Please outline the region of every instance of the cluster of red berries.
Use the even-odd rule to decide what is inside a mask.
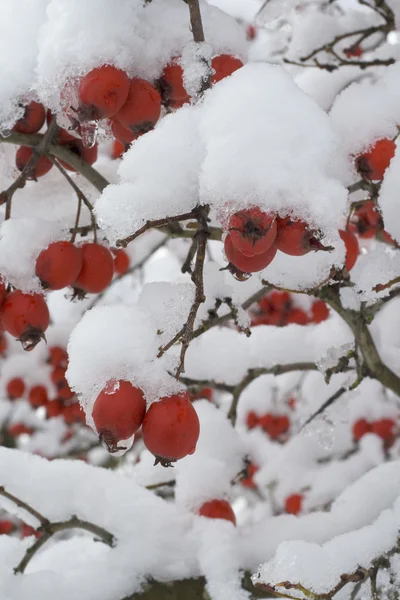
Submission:
[[[272,262],[278,250],[291,256],[302,256],[314,250],[329,250],[331,249],[322,245],[317,231],[310,229],[306,222],[289,216],[282,218],[272,213],[266,213],[256,206],[236,212],[231,216],[228,225],[228,233],[225,239],[224,246],[226,256],[231,265],[241,273],[253,273],[264,269]]]
[[[0,535],[5,535],[18,534],[21,539],[34,535],[37,539],[41,535],[38,531],[29,525],[23,522],[18,523],[10,520],[11,519],[0,519]]]
[[[321,300],[314,300],[308,312],[296,305],[294,295],[286,291],[273,290],[264,296],[257,304],[257,308],[251,310],[251,326],[266,325],[272,325],[280,327],[290,324],[306,325],[312,323],[319,323],[325,320],[329,317],[329,307]]]
[[[382,439],[387,448],[393,444],[396,437],[397,430],[395,421],[390,418],[383,418],[371,422],[365,419],[359,419],[354,424],[352,430],[354,440],[357,442],[365,435],[369,433],[373,433]]]
[[[25,383],[23,375],[16,376],[7,381],[6,386],[6,391],[8,399],[12,401],[25,398],[33,409],[44,407],[48,419],[55,418],[61,416],[67,425],[72,425],[75,423],[85,424],[85,416],[74,393],[70,388],[66,378],[66,372],[68,365],[68,355],[65,349],[60,346],[50,346],[46,362],[51,366],[50,379],[56,390],[55,396],[50,398],[48,392],[47,380],[28,388]],[[15,423],[8,428],[8,434],[14,437],[24,434],[33,434],[32,428],[28,427],[23,423]]]
[[[247,414],[246,421],[247,426],[250,430],[256,427],[260,427],[272,440],[281,441],[285,441],[290,428],[290,420],[287,414],[273,414],[268,412],[260,416],[255,411],[251,411]]]
[[[365,179],[369,181],[375,181],[383,179],[385,172],[394,156],[396,148],[396,144],[394,140],[383,138],[375,143],[368,151],[357,156],[355,160],[356,168],[360,175]]]
[[[121,380],[110,380],[97,397],[93,405],[92,417],[100,440],[105,443],[110,452],[116,452],[124,447],[119,446],[119,442],[128,440],[141,428],[142,438],[146,447],[156,458],[156,464],[160,463],[164,466],[168,466],[173,462],[194,453],[200,432],[199,420],[188,393],[164,397],[147,408],[143,392],[140,388],[134,386],[129,381]]]

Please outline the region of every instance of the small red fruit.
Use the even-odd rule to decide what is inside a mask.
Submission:
[[[15,377],[10,380],[7,384],[6,389],[8,398],[12,400],[21,398],[24,394],[25,390],[25,384],[23,380],[19,377]]]
[[[85,414],[81,408],[79,402],[76,402],[64,407],[62,411],[62,416],[63,414],[64,421],[67,425],[71,425],[75,423],[85,423]]]
[[[159,119],[161,110],[161,98],[159,92],[147,81],[143,79],[135,78],[130,81],[130,85],[128,97],[121,109],[117,113],[115,118],[122,124],[122,126],[136,134],[146,133],[152,129]]]
[[[384,138],[377,141],[368,152],[363,153],[356,158],[356,167],[361,176],[369,180],[379,180],[383,179],[385,171],[388,167],[395,153],[396,148],[396,144],[394,140]]]
[[[37,408],[41,406],[45,406],[48,401],[48,395],[46,387],[42,385],[36,385],[29,390],[28,397],[29,402],[33,408]]]
[[[123,106],[127,99],[129,91],[129,78],[125,72],[110,65],[104,65],[90,71],[82,80],[80,84],[78,93],[81,104],[83,105],[79,111],[81,120],[97,120],[102,118],[111,117],[117,113]]]
[[[0,520],[0,535],[5,535],[9,534],[13,531],[14,527],[14,524],[10,521],[5,519],[1,519],[3,520]]]
[[[247,27],[246,32],[246,36],[248,41],[252,41],[256,38],[257,32],[257,31],[254,25],[250,24]]]
[[[164,68],[159,83],[160,88],[163,101],[168,106],[172,108],[179,108],[186,104],[190,103],[190,98],[183,84],[183,69],[178,63],[173,61]]]
[[[259,470],[259,467],[252,463],[248,466],[247,471],[247,477],[246,477],[241,480],[242,485],[250,489],[256,489],[257,487],[256,483],[255,483],[253,478],[255,473]]]
[[[225,253],[228,260],[232,265],[244,273],[251,273],[263,270],[265,268],[271,263],[276,254],[276,248],[274,244],[264,253],[249,257],[240,252],[233,244],[229,234],[225,237],[224,247]]]
[[[127,148],[125,144],[117,139],[116,138],[113,142],[111,152],[111,157],[115,160],[122,157],[122,155],[126,152]]]
[[[66,287],[73,283],[77,278],[82,268],[83,261],[81,248],[68,241],[59,241],[51,244],[44,250],[39,255],[36,261],[36,274],[45,289],[58,290]]]
[[[313,302],[311,309],[312,317],[312,322],[319,324],[329,318],[329,308],[327,304],[321,300],[317,300]]]
[[[252,256],[265,253],[272,245],[276,237],[277,231],[277,227],[275,215],[266,213],[257,207],[243,210],[238,212],[231,216],[228,227],[230,238],[236,249],[246,256]]]
[[[172,462],[194,453],[199,436],[200,430],[199,420],[188,393],[162,398],[151,405],[144,419],[142,429],[143,440],[146,447],[156,458],[155,464],[160,463],[164,466],[170,466]]]
[[[114,257],[114,270],[117,275],[121,276],[125,274],[129,270],[130,266],[130,257],[124,249],[118,249],[116,250],[112,250]]]
[[[117,118],[112,120],[111,125],[111,130],[115,138],[124,144],[124,152],[125,150],[125,146],[129,144],[138,138],[139,134],[133,132],[129,129],[125,127],[120,123]]]
[[[45,121],[45,110],[42,104],[34,101],[32,101],[25,107],[25,111],[23,116],[15,123],[12,131],[25,134],[33,134],[38,132],[42,127]]]
[[[61,401],[57,399],[49,401],[46,405],[46,412],[47,418],[53,418],[57,417],[61,415],[63,411],[63,405]]]
[[[16,290],[8,295],[1,309],[0,314],[2,322],[6,331],[22,343],[24,350],[32,350],[40,341],[44,337],[44,333],[49,325],[50,317],[48,308],[44,298],[41,294],[29,294]]]
[[[8,344],[6,336],[2,333],[0,335],[0,355],[3,356],[7,350]]]
[[[258,426],[259,424],[259,418],[255,411],[249,411],[246,417],[246,422],[248,429],[252,429]]]
[[[359,237],[367,239],[373,237],[384,228],[382,218],[373,201],[369,200],[356,209],[353,214],[348,228],[355,233],[357,233]]]
[[[345,54],[347,58],[358,57],[362,56],[363,52],[361,46],[357,45],[355,47],[351,47],[344,49],[344,54]]]
[[[59,346],[53,346],[49,348],[49,357],[48,362],[54,367],[58,367],[58,366],[66,368],[68,364],[68,356],[67,351],[63,348]]]
[[[284,324],[289,324],[306,325],[309,323],[309,319],[305,311],[300,308],[293,308],[288,311],[288,312],[285,319],[286,323]]]
[[[301,511],[302,507],[303,499],[303,495],[299,494],[293,494],[289,496],[288,496],[285,501],[285,511],[289,514],[297,515]]]
[[[205,387],[201,389],[196,393],[192,393],[190,394],[191,400],[192,402],[196,400],[205,399],[211,402],[212,402],[213,396],[213,388],[209,387]]]
[[[35,529],[31,526],[25,523],[23,523],[22,522],[20,531],[21,533],[21,537],[23,538],[31,536],[38,538],[40,537],[41,533]]]
[[[222,519],[227,520],[233,523],[233,525],[236,525],[236,518],[233,510],[229,502],[225,500],[218,499],[214,499],[206,502],[201,506],[198,512],[199,515],[207,518],[216,519]]]
[[[372,423],[371,428],[372,432],[378,436],[388,444],[390,444],[393,442],[395,434],[394,432],[395,428],[395,423],[393,419],[387,418],[383,418]]]
[[[7,295],[6,286],[3,279],[2,279],[0,275],[0,309]],[[2,331],[4,331],[4,329],[0,323],[1,332]]]
[[[341,238],[345,245],[346,252],[345,266],[348,272],[353,268],[357,260],[359,253],[359,246],[358,241],[355,235],[350,231],[339,230],[339,234]]]
[[[39,158],[35,166],[30,169],[30,173],[28,174],[27,179],[35,180],[40,177],[48,173],[53,166],[53,163],[46,156],[42,155]],[[16,166],[18,170],[22,172],[24,168],[32,157],[32,148],[24,146],[22,146],[17,150],[16,157]]]
[[[65,130],[60,130],[58,141],[61,146],[63,146],[86,163],[90,165],[94,164],[97,160],[98,156],[98,146],[96,143],[91,147],[87,147],[83,145],[82,141],[74,137]],[[60,164],[67,170],[72,172],[76,172],[76,169],[70,165],[67,161],[60,160]]]
[[[277,218],[277,234],[275,244],[277,249],[286,254],[293,256],[303,256],[311,251],[322,250],[330,250],[330,248],[324,247],[315,235],[315,230],[310,230],[306,222],[288,216],[284,218]]]
[[[371,424],[365,419],[358,419],[353,425],[352,431],[354,440],[357,442],[366,434],[371,432],[372,430]]]
[[[100,439],[107,445],[109,452],[115,452],[122,448],[117,445],[120,441],[128,439],[133,436],[142,424],[146,411],[146,403],[143,393],[141,389],[132,385],[129,381],[119,380],[110,380],[105,387],[96,398],[93,408],[92,415],[95,426]]]
[[[213,58],[211,64],[212,68],[215,72],[213,74],[211,78],[211,83],[214,84],[229,76],[234,72],[242,67],[243,65],[242,61],[230,55],[226,54],[222,54]]]
[[[15,423],[15,424],[9,427],[7,431],[9,435],[13,437],[17,437],[21,435],[31,435],[34,431],[35,430],[30,427],[29,427],[22,423]]]
[[[114,263],[112,255],[106,247],[96,243],[87,243],[82,246],[83,265],[80,273],[73,284],[73,287],[84,292],[91,293],[98,293],[102,291],[108,286],[112,279],[114,271]]]

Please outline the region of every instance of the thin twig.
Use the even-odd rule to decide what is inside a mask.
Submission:
[[[5,490],[5,489],[2,485],[0,488],[0,496],[2,496],[13,502],[17,506],[23,509],[37,519],[41,525],[45,525],[50,522],[42,514],[37,511],[27,503],[21,500],[9,492]]]
[[[131,235],[119,240],[117,240],[116,245],[118,247],[125,247],[134,240],[146,231],[153,228],[159,228],[169,224],[177,222],[184,221],[195,218],[196,213],[196,209],[193,209],[192,211],[175,216],[152,220],[147,221],[144,225]]]

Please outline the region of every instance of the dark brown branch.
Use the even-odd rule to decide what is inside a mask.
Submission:
[[[205,41],[204,33],[200,8],[198,0],[186,0],[189,8],[191,29],[192,30],[193,38],[195,42],[200,43]]]
[[[102,192],[110,183],[97,171],[90,165],[81,159],[78,155],[71,151],[65,146],[51,143],[48,148],[48,154],[67,163],[78,172],[84,176],[98,191]],[[34,148],[38,146],[45,135],[39,134],[25,134],[13,132],[6,137],[0,134],[0,142],[26,146]]]
[[[17,506],[21,508],[30,514],[38,520],[41,525],[45,525],[50,522],[40,513],[28,504],[18,498],[9,492],[8,493],[2,485],[0,488],[0,495],[6,498],[11,501]]]
[[[103,528],[84,520],[80,519],[73,515],[69,520],[65,521],[52,523],[48,521],[40,527],[38,529],[42,534],[26,551],[24,556],[14,570],[15,573],[23,573],[31,560],[44,544],[55,534],[61,531],[72,529],[81,529],[89,532],[98,537],[106,544],[111,547],[113,547],[115,542],[114,536]]]
[[[154,220],[147,221],[144,225],[135,232],[129,236],[123,239],[117,240],[116,245],[118,247],[125,247],[131,242],[142,234],[150,229],[154,228],[158,228],[177,222],[184,221],[195,218],[197,209],[193,209],[192,211],[178,215],[163,218]]]

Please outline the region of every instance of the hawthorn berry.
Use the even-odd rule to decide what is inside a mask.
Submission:
[[[25,384],[23,380],[19,377],[15,377],[8,381],[6,388],[7,395],[9,399],[13,400],[21,398],[24,394],[25,390]]]
[[[7,294],[6,286],[4,281],[0,276],[0,309],[3,304]],[[4,330],[4,329],[0,323],[0,327],[3,332]]]
[[[3,356],[7,350],[8,344],[6,336],[2,333],[0,335],[0,355]]]
[[[216,519],[222,519],[227,520],[233,523],[233,525],[236,525],[236,519],[235,514],[229,502],[225,500],[219,499],[215,499],[206,502],[201,506],[198,512],[199,515],[207,518]]]
[[[248,429],[252,429],[259,425],[259,417],[255,411],[249,411],[246,417],[246,422]]]
[[[303,495],[299,494],[292,494],[285,499],[285,511],[289,514],[297,515],[301,511],[302,507],[303,499]]]
[[[286,291],[276,290],[272,290],[269,294],[260,301],[260,305],[263,309],[263,302],[264,298],[267,301],[269,308],[281,312],[285,312],[291,308],[292,300],[290,294]]]
[[[393,419],[388,418],[384,418],[379,420],[375,421],[371,424],[371,431],[381,438],[387,445],[392,445],[395,435],[395,423]]]
[[[278,439],[288,431],[290,427],[290,421],[288,415],[273,415],[267,412],[265,415],[259,418],[259,424],[268,435],[274,440]]]
[[[277,233],[275,243],[277,249],[286,254],[293,256],[303,256],[311,251],[322,250],[331,250],[327,247],[324,247],[316,236],[315,230],[310,230],[306,222],[288,216],[284,218],[277,218]]]
[[[119,121],[123,127],[131,131],[136,135],[148,132],[152,129],[159,119],[161,111],[161,98],[159,92],[147,81],[143,79],[135,78],[130,81],[129,93],[126,101],[122,107],[115,115],[115,119]]]
[[[272,245],[276,237],[277,231],[277,227],[275,215],[266,213],[257,207],[253,207],[235,213],[230,217],[228,228],[231,241],[235,248],[245,255],[250,257],[265,253]]]
[[[63,146],[86,163],[90,165],[94,164],[97,160],[98,156],[98,145],[96,144],[90,147],[86,147],[81,140],[73,136],[66,131],[62,129],[59,133],[58,141],[59,145]],[[67,170],[73,172],[77,170],[66,161],[60,160],[60,164]]]
[[[306,325],[309,323],[309,319],[305,311],[300,308],[293,308],[288,311],[285,321],[287,322],[284,324],[289,324]]]
[[[53,166],[53,164],[50,159],[43,155],[39,157],[39,158],[35,165],[30,171],[26,179],[36,180],[38,178],[43,176],[48,173]],[[32,148],[25,146],[20,146],[16,153],[16,159],[15,157],[16,165],[17,169],[22,172],[32,156]]]
[[[312,305],[311,309],[312,317],[312,322],[317,324],[322,322],[326,320],[329,316],[329,308],[327,304],[321,300],[315,300]]]
[[[13,437],[17,437],[21,435],[30,435],[35,431],[32,428],[27,426],[23,423],[14,423],[16,424],[10,426],[7,431],[9,435]]]
[[[357,45],[355,46],[344,49],[344,53],[348,59],[349,58],[355,57],[357,58],[363,55],[363,51],[361,47],[362,46]]]
[[[10,534],[13,530],[14,529],[14,525],[11,521],[6,519],[2,519],[1,521],[0,519],[0,535],[5,535]]]
[[[121,276],[125,274],[129,270],[130,264],[130,257],[124,249],[117,249],[112,251],[114,258],[114,270],[117,275]]]
[[[42,127],[45,121],[45,117],[46,115],[45,110],[42,104],[34,101],[31,101],[25,108],[24,115],[17,121],[12,129],[15,132],[26,134],[33,134],[38,132]]]
[[[93,420],[100,440],[106,444],[109,452],[115,452],[121,449],[118,445],[120,441],[127,440],[133,436],[142,424],[146,411],[146,402],[142,391],[140,388],[133,386],[131,382],[123,380],[110,380],[97,397],[94,404],[92,414]]]
[[[203,399],[205,399],[212,403],[213,395],[213,388],[209,387],[204,387],[199,390],[199,391],[195,393],[191,393],[190,396],[192,402],[196,400]]]
[[[138,138],[139,134],[133,132],[129,129],[125,127],[119,122],[117,118],[116,118],[111,121],[111,129],[112,133],[116,139],[124,144],[124,150],[125,152],[126,146]]]
[[[82,246],[82,257],[83,261],[81,271],[72,286],[76,289],[88,293],[98,293],[102,291],[108,286],[112,279],[114,272],[114,263],[112,255],[107,248],[97,243],[87,243]]]
[[[115,139],[112,144],[111,155],[112,159],[117,160],[115,159],[121,158],[124,153],[126,152],[127,148],[127,147],[124,143],[117,139]]]
[[[63,348],[59,346],[51,346],[49,349],[49,355],[48,362],[54,367],[62,367],[66,368],[68,364],[68,356],[67,351]]]
[[[197,414],[190,400],[189,394],[185,393],[162,398],[151,405],[144,419],[142,429],[143,440],[146,447],[156,458],[155,464],[160,463],[164,466],[170,466],[172,462],[194,453],[200,432],[200,426]]]
[[[242,479],[241,482],[242,485],[250,489],[256,489],[257,487],[256,483],[255,483],[253,478],[255,473],[259,470],[259,467],[252,463],[248,466],[247,471],[247,476]]]
[[[49,401],[46,405],[46,414],[47,418],[52,418],[57,417],[61,415],[63,411],[63,404],[60,399],[56,399]]]
[[[190,103],[190,98],[183,84],[183,68],[174,60],[164,68],[159,83],[160,88],[163,101],[166,105],[172,108],[179,108],[186,104]]]
[[[217,56],[212,59],[211,66],[214,72],[211,78],[211,83],[214,84],[229,76],[234,72],[243,66],[242,61],[230,55],[226,54],[222,54]]]
[[[351,218],[349,226],[349,230],[355,233],[360,237],[366,239],[374,237],[377,233],[383,230],[383,223],[382,218],[373,201],[369,200],[365,202],[355,210]]]
[[[28,393],[28,400],[32,407],[35,408],[46,405],[48,401],[48,395],[46,387],[42,385],[36,385],[31,388]]]
[[[44,337],[44,333],[49,325],[50,317],[48,308],[44,297],[40,294],[32,294],[24,293],[18,289],[8,294],[0,312],[0,316],[5,329],[10,334],[21,342],[24,350],[32,350],[40,341]]]
[[[225,253],[228,260],[231,264],[243,273],[250,273],[260,271],[267,267],[273,260],[276,254],[276,248],[274,244],[264,253],[253,256],[246,256],[233,245],[230,235],[229,233],[225,238],[224,247]]]
[[[68,241],[59,241],[50,244],[47,248],[41,251],[36,261],[36,274],[45,289],[57,290],[65,288],[74,282],[77,278],[82,268],[83,261],[81,248]]]
[[[363,178],[370,180],[379,180],[383,179],[385,171],[388,167],[395,153],[396,147],[395,141],[385,138],[378,140],[370,150],[356,157],[356,166],[357,170]]]
[[[346,250],[345,267],[349,272],[353,268],[357,260],[359,253],[359,246],[358,241],[355,235],[351,231],[347,230],[339,230],[339,234],[341,238],[345,245]]]
[[[85,414],[81,408],[79,402],[75,402],[63,407],[62,414],[64,421],[67,425],[71,425],[75,423],[85,423]]]
[[[83,121],[100,119],[113,116],[120,110],[128,98],[129,88],[129,78],[125,72],[110,65],[104,65],[94,69],[85,75],[82,80],[79,87],[78,93],[81,106],[79,110],[79,118]]]
[[[365,419],[359,419],[353,424],[352,431],[353,437],[356,442],[357,442],[366,434],[371,432],[372,430],[371,424]]]
[[[257,31],[254,25],[250,24],[249,24],[246,29],[246,36],[248,41],[252,41],[255,39],[257,35]]]

